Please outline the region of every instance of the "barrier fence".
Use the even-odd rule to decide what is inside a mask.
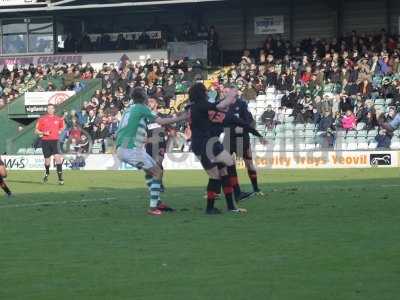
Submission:
[[[326,152],[255,152],[253,155],[256,166],[260,169],[319,169],[342,168],[370,168],[377,167],[392,168],[399,167],[400,157],[400,151],[328,151]],[[120,162],[116,156],[111,154],[90,154],[85,156],[73,155],[64,155],[64,168],[69,169],[92,170],[133,170],[134,168]],[[168,170],[198,170],[202,169],[201,165],[193,153],[187,152],[180,153],[167,153],[164,162],[164,168]],[[9,156],[1,156],[9,170],[43,170],[44,158],[40,155],[13,155]],[[237,164],[239,168],[244,168],[243,162],[238,160]]]

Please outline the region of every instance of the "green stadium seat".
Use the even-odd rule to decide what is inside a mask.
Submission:
[[[27,148],[26,151],[26,155],[35,155],[35,149],[33,148]]]
[[[374,105],[381,105],[382,106],[386,104],[386,103],[385,99],[375,99],[374,103],[376,104]]]
[[[369,143],[369,147],[367,148],[372,149],[376,149],[378,144],[377,144],[376,140],[375,142],[371,142]]]
[[[346,137],[353,137],[357,136],[357,131],[351,130],[346,133]]]
[[[25,148],[20,148],[19,150],[18,148],[17,155],[25,155],[26,154],[26,150],[28,149]]]
[[[366,136],[370,137],[374,137],[374,139],[377,134],[378,134],[378,130],[374,129],[375,130],[370,130],[368,131],[368,135]]]
[[[387,98],[385,102],[386,102],[386,105],[391,105],[391,104],[393,100],[392,98]]]
[[[361,122],[357,124],[357,131],[364,130],[364,129],[366,125],[364,122]]]
[[[266,130],[264,135],[266,136],[264,137],[270,138],[275,137],[275,132],[270,130]]]
[[[305,129],[308,130],[315,130],[315,124],[309,124],[309,123],[305,125]]]
[[[309,129],[305,131],[304,134],[305,137],[314,137],[315,135],[314,131]]]
[[[285,123],[284,128],[285,126],[285,130],[294,130],[295,128],[294,124],[292,123]]]
[[[357,137],[366,137],[367,135],[367,131],[365,130],[361,130],[357,132]]]

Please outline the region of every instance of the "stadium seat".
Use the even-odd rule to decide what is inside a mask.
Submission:
[[[353,137],[357,136],[357,131],[353,130],[351,130],[346,133],[346,137]]]
[[[393,139],[390,146],[391,149],[400,149],[400,140],[393,141]]]
[[[346,148],[346,150],[351,150],[349,151],[353,150],[357,150],[358,149],[358,145],[355,141],[351,143],[347,143]]]
[[[278,144],[274,144],[272,149],[274,152],[278,152],[281,151],[281,146],[278,142]]]
[[[393,100],[392,98],[388,98],[386,99],[386,103],[387,107],[389,104],[390,106]]]
[[[361,130],[357,132],[357,137],[366,137],[367,135],[367,131],[365,130]]]
[[[304,135],[306,137],[314,137],[315,135],[314,131],[312,130],[307,129],[309,130],[305,130]]]
[[[378,144],[376,143],[378,142],[370,142],[368,148],[371,149],[376,149]]]
[[[292,130],[286,130],[284,134],[285,134],[285,137],[291,137],[293,140],[294,135],[294,131]]]
[[[256,99],[256,101],[266,101],[267,99],[266,95],[258,95]]]
[[[26,153],[26,148],[20,148],[19,150],[18,148],[17,154],[20,155],[25,155]]]
[[[314,143],[315,145],[315,137],[305,137],[304,141],[305,141],[306,144]]]
[[[294,144],[293,143],[291,144],[286,144],[285,147],[285,151],[294,151]]]
[[[305,146],[305,150],[315,150],[316,146],[315,144],[306,144]]]
[[[380,99],[375,99],[374,104],[375,102],[375,106],[378,105],[378,106],[382,106],[386,104],[386,103],[385,99],[384,99],[378,98]]]
[[[270,130],[266,130],[268,131],[265,131],[265,137],[270,138],[275,137],[275,132]]]
[[[368,147],[368,143],[365,139],[363,142],[358,141],[357,148],[359,150],[366,150],[370,147]]]
[[[361,122],[357,124],[357,126],[356,130],[359,131],[364,130],[364,129],[366,125],[365,123]]]
[[[37,148],[35,151],[35,155],[43,155],[43,149],[41,148]]]
[[[373,130],[368,131],[368,135],[366,136],[371,137],[375,138],[378,133],[378,130],[375,129]]]
[[[295,137],[301,138],[304,138],[305,134],[305,131],[301,130],[296,130],[294,131]]]
[[[305,129],[308,130],[315,130],[315,126],[316,128],[315,124],[311,124],[309,123],[305,125]]]
[[[276,124],[275,131],[275,132],[279,132],[284,131],[284,125],[280,124],[278,124],[277,126]]]
[[[26,155],[35,155],[35,149],[33,148],[27,148],[26,151]]]
[[[301,129],[302,130],[306,129],[305,128],[304,124],[296,124],[295,126],[296,130],[300,129],[299,130]]]
[[[288,116],[290,115],[286,116],[285,117],[284,119],[285,123],[290,124],[294,127],[293,120],[294,122],[294,117],[292,116]]]
[[[255,149],[257,151],[263,152],[267,150],[265,149],[268,148],[264,145],[260,144],[256,144]]]

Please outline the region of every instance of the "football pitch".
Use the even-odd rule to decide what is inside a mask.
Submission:
[[[66,186],[57,186],[54,171],[47,185],[40,184],[42,172],[11,172],[7,182],[17,196],[9,200],[0,193],[0,300],[26,299],[33,300],[139,299],[208,300],[218,299],[259,300],[341,300],[364,299],[389,300],[398,299],[400,292],[400,177],[398,169],[354,169],[350,170],[271,170],[259,171],[259,182],[266,195],[252,198],[242,204],[250,212],[246,215],[225,214],[217,216],[208,216],[203,213],[206,178],[201,171],[168,171],[165,178],[166,191],[162,196],[167,203],[176,208],[177,212],[159,217],[146,216],[148,201],[142,172],[104,172],[70,171],[65,174]],[[250,190],[250,185],[246,175],[242,172],[240,178],[244,190]],[[221,198],[216,205],[222,209],[226,205]]]

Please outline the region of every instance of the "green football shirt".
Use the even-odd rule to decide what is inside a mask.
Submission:
[[[117,132],[116,144],[118,149],[120,147],[129,149],[138,148],[143,148],[146,142],[147,136],[147,122],[152,122],[158,117],[154,114],[153,114],[149,108],[143,104],[136,104],[132,106],[124,113]]]

